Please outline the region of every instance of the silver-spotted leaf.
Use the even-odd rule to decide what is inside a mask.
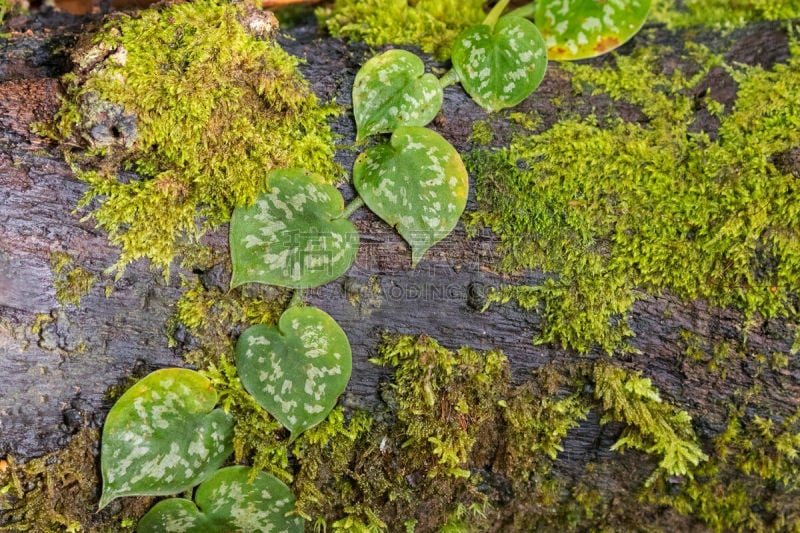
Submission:
[[[535,22],[544,37],[548,50],[548,58],[555,60],[573,60],[594,57],[613,50],[624,43],[637,33],[646,20],[652,0],[539,0],[535,15]]]
[[[378,145],[365,151],[357,158],[353,172],[353,183],[368,207],[387,223],[395,227],[412,248],[412,265],[416,265],[427,250],[448,235],[456,225],[466,205],[469,185],[467,172],[457,151],[443,138],[433,131],[419,127],[403,127],[397,129],[392,136],[389,144]]]
[[[303,533],[303,520],[296,516],[286,516],[293,510],[295,498],[288,486],[267,472],[258,472],[251,481],[252,469],[242,466],[233,466],[219,470],[197,488],[193,502],[179,497],[161,501],[139,520],[137,533]]]
[[[252,207],[234,209],[230,230],[230,244],[233,268],[231,287],[250,282],[256,282],[292,288],[309,288],[318,286],[340,277],[352,264],[358,248],[358,235],[352,223],[344,218],[336,218],[342,215],[344,203],[341,195],[335,187],[321,183],[320,177],[294,169],[273,171],[269,176],[270,191],[260,195]]]
[[[101,455],[101,467],[103,486],[100,509],[117,497],[135,495],[164,495],[173,494],[192,488],[219,468],[232,451],[232,418],[222,410],[214,408],[217,402],[217,394],[208,379],[191,370],[174,368],[155,371],[136,383],[122,395],[109,412],[103,429]]]
[[[452,57],[453,67],[467,93],[482,107],[490,112],[517,105],[531,94],[539,85],[544,77],[547,63],[547,53],[542,35],[532,22],[521,17],[507,16],[499,19],[493,29],[486,25],[469,26],[457,38],[453,46]]]
[[[328,314],[314,307],[291,307],[282,314],[277,326],[258,325],[249,327],[240,337],[236,346],[237,366],[242,384],[254,399],[290,431],[293,438],[325,419],[349,381],[352,365],[350,344],[344,332]]]
[[[353,90],[353,109],[357,126],[357,136],[359,140],[376,133],[389,133],[402,125],[424,126],[433,120],[441,107],[443,99],[443,92],[438,80],[434,75],[424,72],[425,68],[423,63],[415,54],[402,50],[389,50],[367,61],[356,75]]]

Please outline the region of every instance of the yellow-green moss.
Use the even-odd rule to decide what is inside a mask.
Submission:
[[[616,421],[626,423],[626,428],[611,449],[622,451],[629,447],[660,456],[659,468],[669,475],[691,477],[694,467],[708,459],[699,446],[688,414],[662,401],[657,390],[653,387],[650,380],[637,374],[629,374],[621,369],[603,364],[598,364],[593,367],[592,375],[595,385],[594,396],[601,402],[604,412],[601,422]]]
[[[459,477],[469,477],[470,471],[463,469],[475,444],[476,432],[487,423],[486,417],[494,417],[499,402],[506,398],[498,395],[495,388],[500,381],[509,381],[506,358],[499,352],[480,353],[467,347],[452,353],[427,337],[416,338],[404,336],[386,342],[374,362],[396,368],[392,387],[398,403],[398,422],[403,425],[406,439],[402,446],[421,462],[416,467],[427,469],[429,478],[443,474]],[[430,457],[437,459],[430,464]]]
[[[576,487],[572,490],[551,473],[565,436],[595,407],[604,415],[603,421],[621,421],[627,428],[614,448],[633,447],[658,456],[661,467],[652,476],[689,474],[688,469],[704,459],[686,413],[663,401],[648,379],[607,365],[546,366],[538,370],[532,379],[516,387],[511,381],[505,356],[496,351],[481,353],[464,347],[453,352],[424,336],[386,336],[375,361],[393,368],[393,379],[382,389],[388,410],[368,423],[355,414],[348,429],[344,424],[328,438],[343,441],[342,452],[331,458],[330,449],[296,450],[300,467],[296,479],[299,506],[306,517],[337,531],[401,531],[412,523],[418,531],[490,531],[500,517],[507,523],[525,524],[508,531],[520,531],[574,517],[573,500],[577,494],[585,516],[603,499],[597,491]],[[504,478],[517,497],[499,508],[485,486]]]
[[[318,9],[317,14],[321,22],[334,37],[340,37],[353,41],[362,41],[373,46],[388,44],[402,44],[418,46],[424,51],[433,55],[438,59],[443,60],[449,57],[452,43],[460,31],[467,26],[479,23],[484,19],[483,0],[337,0],[332,7]]]
[[[169,5],[111,18],[80,50],[76,72],[64,77],[66,97],[51,129],[66,147],[76,144],[95,148],[82,156],[67,154],[82,169],[76,173],[89,187],[80,204],[91,209],[90,215],[122,249],[118,267],[144,256],[150,258],[157,267],[168,268],[182,240],[195,241],[204,229],[228,221],[233,207],[250,204],[265,187],[267,174],[274,168],[299,167],[318,173],[332,183],[342,175],[334,161],[334,137],[326,121],[337,109],[332,106],[320,104],[297,70],[298,61],[268,39],[254,37],[239,21],[249,16],[243,7],[213,0],[199,2]]]
[[[136,518],[145,513],[153,498],[127,498],[119,503],[114,510],[108,509],[98,513],[96,509],[96,490],[100,482],[96,464],[97,459],[93,451],[100,434],[97,429],[84,428],[74,435],[69,443],[63,450],[18,465],[11,457],[0,461],[0,531],[41,533],[133,531]]]
[[[72,304],[79,307],[81,299],[89,293],[96,282],[96,276],[79,266],[73,264],[73,260],[70,255],[62,252],[56,252],[51,255],[50,260],[50,267],[55,277],[54,282],[56,293],[56,298],[61,305]]]
[[[629,57],[616,56],[616,67],[568,66],[576,92],[608,93],[612,98],[641,106],[648,123],[639,125],[610,117],[563,120],[541,134],[516,137],[508,150],[472,154],[469,164],[475,176],[479,208],[468,223],[473,227],[489,226],[500,236],[504,270],[540,268],[558,275],[536,287],[508,287],[490,297],[490,302],[514,299],[528,308],[541,308],[546,320],[539,341],[556,342],[586,353],[595,343],[608,352],[618,349],[631,333],[626,318],[633,302],[643,293],[658,294],[666,289],[685,299],[704,298],[714,305],[736,307],[749,316],[796,318],[797,281],[800,277],[800,196],[795,177],[776,168],[772,158],[800,144],[800,108],[796,96],[800,90],[800,55],[794,42],[790,61],[767,71],[757,67],[726,67],[738,82],[738,100],[723,117],[715,141],[706,132],[692,133],[690,128],[698,103],[685,94],[722,60],[696,45],[687,46],[691,75],[676,69],[668,77],[659,66],[660,48],[639,48]]]
[[[796,0],[683,0],[681,9],[676,9],[674,0],[655,0],[653,4],[650,19],[653,21],[666,23],[671,27],[706,26],[729,29],[741,27],[750,22],[769,20],[794,19],[800,17],[800,1]]]
[[[11,6],[10,0],[0,0],[0,23],[2,23],[7,15],[11,12],[12,4]]]
[[[493,141],[494,135],[491,123],[486,119],[483,120],[475,121],[472,127],[472,131],[468,139],[470,143],[481,146],[487,146]]]
[[[800,410],[783,419],[745,414],[747,403],[732,411],[726,429],[713,439],[713,453],[710,460],[695,470],[695,476],[678,485],[670,484],[667,479],[661,479],[642,494],[645,500],[661,505],[669,505],[680,513],[696,517],[716,531],[800,531],[800,511],[796,494],[800,477]]]

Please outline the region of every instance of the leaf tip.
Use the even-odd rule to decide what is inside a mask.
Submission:
[[[100,499],[98,503],[98,507],[97,512],[101,511],[112,501],[118,496],[111,491],[107,490],[104,485]]]

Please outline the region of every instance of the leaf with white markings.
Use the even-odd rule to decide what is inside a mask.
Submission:
[[[176,498],[160,501],[138,522],[137,533],[302,533],[304,524],[302,519],[296,516],[285,516],[294,509],[295,498],[289,487],[273,476],[265,472],[258,472],[251,481],[252,469],[242,466],[233,466],[219,470],[197,488],[193,501],[181,498]]]
[[[357,126],[357,141],[375,133],[389,133],[402,125],[424,126],[433,120],[441,107],[443,99],[443,92],[437,78],[429,73],[424,73],[424,64],[415,54],[402,50],[390,50],[371,59],[365,63],[356,75],[353,90],[353,109]]]
[[[427,250],[449,234],[457,223],[466,205],[469,184],[467,172],[457,151],[443,138],[433,131],[419,127],[403,127],[397,129],[392,136],[389,144],[375,146],[362,153],[355,162],[353,173],[353,182],[360,195],[370,209],[390,225],[395,226],[412,248],[412,265],[416,265]]]
[[[453,46],[452,59],[453,67],[466,91],[482,107],[490,112],[516,105],[525,99],[538,87],[545,75],[547,60],[545,43],[539,31],[532,22],[521,17],[507,16],[498,20],[493,29],[485,24],[467,28],[458,36]]]
[[[101,459],[103,490],[99,505],[101,509],[117,497],[135,495],[164,495],[173,494],[189,489],[205,479],[218,468],[232,452],[232,419],[222,409],[214,409],[217,402],[217,395],[209,380],[194,371],[176,368],[159,370],[148,375],[125,392],[110,410],[103,429]]]
[[[610,51],[623,44],[638,32],[646,20],[652,0],[610,0],[606,1],[590,0],[539,0],[535,15],[535,22],[544,37],[548,50],[548,58],[555,60],[574,60],[594,57]]]
[[[282,315],[277,326],[258,325],[249,327],[240,337],[236,346],[237,366],[242,384],[255,399],[263,407],[291,432],[292,439],[322,421],[331,410],[348,383],[352,366],[350,345],[344,332],[327,313],[312,307],[290,307]]]
[[[318,286],[340,277],[353,262],[358,248],[358,234],[350,221],[341,217],[344,207],[342,196],[335,187],[321,183],[320,177],[295,169],[273,171],[269,176],[270,191],[260,195],[252,207],[235,209],[231,220],[230,243],[233,268],[232,288],[251,281],[292,288],[309,288]]]

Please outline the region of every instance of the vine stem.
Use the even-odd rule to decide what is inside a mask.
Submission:
[[[458,82],[459,80],[458,75],[453,68],[446,73],[439,79],[439,83],[442,88],[443,89]]]
[[[356,210],[357,210],[366,204],[360,196],[356,196],[344,209],[342,213],[336,219],[346,219],[350,218]]]
[[[288,308],[297,307],[304,305],[303,299],[304,293],[304,289],[295,289],[293,293],[292,297],[288,305]]]
[[[532,2],[511,11],[507,14],[510,16],[516,16],[525,18],[529,18],[535,15],[536,9],[536,2]]]
[[[492,9],[488,14],[484,20],[482,24],[489,26],[493,30],[496,23],[508,5],[511,0],[500,0]]]

